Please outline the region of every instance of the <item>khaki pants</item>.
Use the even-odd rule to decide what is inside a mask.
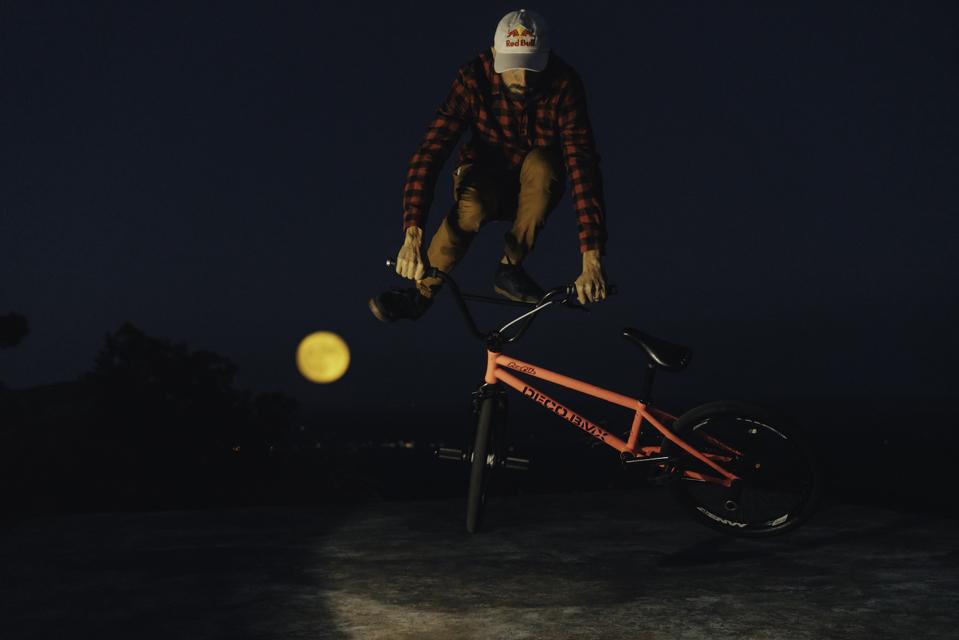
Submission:
[[[530,151],[519,168],[508,171],[495,169],[477,164],[462,164],[454,172],[454,205],[432,239],[427,252],[428,265],[449,273],[466,252],[473,238],[482,226],[491,221],[512,221],[512,227],[505,235],[504,256],[513,264],[518,265],[533,248],[538,232],[563,195],[565,183],[565,172],[559,150],[537,148]],[[442,281],[437,278],[426,278],[417,284],[421,293],[429,298]]]

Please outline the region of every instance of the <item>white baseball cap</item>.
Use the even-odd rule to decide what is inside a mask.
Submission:
[[[498,73],[512,69],[524,69],[540,72],[547,66],[550,48],[550,36],[549,29],[542,17],[531,11],[521,9],[507,14],[501,19],[496,29],[493,46],[496,54],[493,69]]]

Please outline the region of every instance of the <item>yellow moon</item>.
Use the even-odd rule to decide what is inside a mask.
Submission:
[[[350,361],[350,353],[346,342],[337,334],[326,331],[319,331],[306,336],[300,343],[297,349],[296,358],[297,368],[306,379],[316,383],[331,383],[341,378],[347,371]]]

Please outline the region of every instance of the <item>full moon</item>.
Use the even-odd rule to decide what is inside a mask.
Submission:
[[[348,369],[350,361],[350,353],[346,342],[337,334],[326,331],[319,331],[306,336],[300,343],[297,349],[296,358],[297,368],[306,379],[316,383],[331,383],[341,378]]]

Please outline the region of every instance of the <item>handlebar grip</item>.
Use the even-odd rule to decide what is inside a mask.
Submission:
[[[425,270],[423,277],[443,277],[443,273],[442,275],[436,267],[430,267]],[[385,261],[385,266],[389,269],[395,270],[397,265],[397,261],[392,257],[388,257]]]
[[[606,289],[606,295],[619,295],[618,285],[614,284],[607,284]],[[568,295],[576,295],[576,284],[568,284],[566,290]]]

